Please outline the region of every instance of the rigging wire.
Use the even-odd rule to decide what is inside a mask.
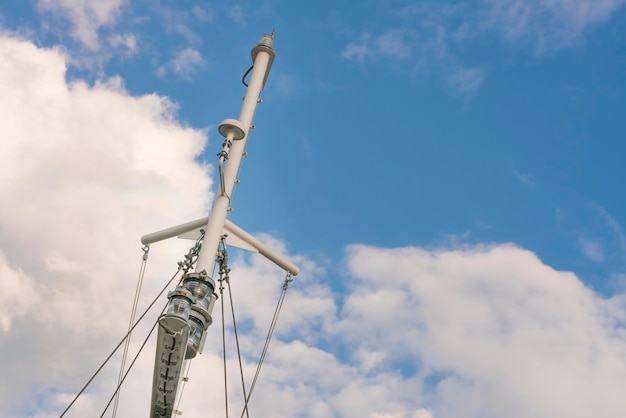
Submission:
[[[283,286],[274,314],[259,361],[248,395],[245,400],[244,408],[241,414],[241,418],[243,418],[245,412],[248,408],[248,404],[251,396],[256,384],[263,363],[278,319],[285,298],[286,292],[289,286],[289,283],[293,281],[292,274],[288,271]]]
[[[103,417],[114,398],[118,398],[120,391],[121,386],[124,381],[144,348],[150,337],[156,328],[160,317],[165,311],[167,307],[167,302],[166,304],[161,312],[158,317],[138,351],[131,363],[128,369],[124,374],[120,380],[114,393],[109,400],[102,413],[100,417],[101,418]]]
[[[234,332],[237,350],[238,360],[243,393],[245,400],[247,397],[246,390],[243,372],[240,347],[236,322],[234,308],[232,293],[228,273],[231,269],[228,269],[225,278],[226,283],[228,287],[228,292],[230,301]],[[248,408],[246,406],[245,410],[247,418],[249,418]]]
[[[118,390],[116,390],[114,406],[113,407],[112,418],[116,417],[121,391],[119,389],[123,380],[125,366],[131,339],[131,327],[134,322],[138,305],[138,302],[146,269],[149,250],[150,248],[148,244],[141,248],[144,252],[137,283],[136,290],[131,311],[131,314],[128,327],[129,328],[128,337],[125,342],[118,380]]]
[[[154,305],[171,284],[182,269],[182,267],[180,264],[177,271],[150,304],[129,331],[122,339],[87,382],[81,389],[75,397],[61,414],[59,418],[61,418],[65,415],[75,402],[82,394],[89,385],[95,378],[106,364],[116,352],[128,337],[130,334],[143,319],[149,311]]]
[[[220,243],[220,248],[218,254],[217,260],[220,266],[219,274],[220,292],[222,316],[222,328],[223,346],[224,368],[225,390],[227,399],[227,384],[225,338],[225,320],[224,307],[223,288],[224,290],[223,282],[227,282],[232,318],[237,350],[239,368],[244,399],[247,397],[245,383],[241,358],[241,354],[236,323],[232,293],[229,278],[230,269],[228,266],[228,254],[225,239],[226,236],[222,236]],[[228,418],[228,404],[226,399],[226,415]]]

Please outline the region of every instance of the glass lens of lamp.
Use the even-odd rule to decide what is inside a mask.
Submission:
[[[184,297],[176,296],[171,298],[168,306],[167,315],[172,315],[177,316],[186,320],[189,316],[191,309],[191,304],[190,300]]]
[[[192,315],[189,319],[190,330],[185,358],[188,359],[195,357],[201,340],[204,327],[202,323]]]
[[[190,279],[185,281],[183,285],[184,288],[191,292],[192,295],[198,299],[196,303],[207,310],[211,299],[211,294],[213,290],[212,286],[208,283],[204,281],[194,279]]]

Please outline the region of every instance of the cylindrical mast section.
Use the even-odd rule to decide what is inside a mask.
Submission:
[[[205,236],[202,247],[196,266],[196,273],[205,272],[209,273],[212,269],[225,223],[232,193],[248,136],[249,131],[260,95],[275,55],[272,45],[273,41],[273,34],[271,35],[264,35],[258,45],[252,50],[253,60],[253,68],[239,118],[245,134],[242,140],[233,140],[234,133],[230,131],[225,140],[232,142],[223,174],[223,191],[220,187],[207,223]]]
[[[169,302],[167,312],[160,318],[153,381],[150,418],[171,417],[179,383],[184,359],[189,359],[202,350],[204,330],[210,325],[214,299],[210,298],[216,285],[208,275],[211,271],[223,232],[232,193],[257,103],[274,58],[273,35],[263,35],[260,42],[252,51],[253,69],[242,107],[239,120],[226,120],[220,126],[220,131],[226,138],[220,158],[220,185],[211,213],[208,218],[202,247],[196,265],[196,273],[184,275],[184,283],[168,294]],[[181,229],[177,227],[147,238],[160,238]],[[200,295],[198,289],[208,290]]]

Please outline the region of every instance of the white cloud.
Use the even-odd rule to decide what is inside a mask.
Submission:
[[[513,0],[486,0],[488,18],[483,25],[494,27],[501,31],[504,37],[509,40],[529,39],[536,47],[538,52],[570,46],[581,38],[585,30],[591,26],[603,23],[610,19],[615,12],[623,6],[625,0],[535,0],[531,1]]]
[[[415,413],[414,418],[433,418],[433,416],[431,412],[425,409],[420,409]]]
[[[386,31],[378,35],[374,35],[370,33],[362,33],[357,41],[351,42],[339,53],[344,60],[362,65],[381,61],[389,63],[394,69],[411,76],[423,72],[437,72],[452,91],[464,95],[472,95],[478,90],[486,76],[485,71],[479,67],[470,67],[459,64],[456,58],[448,49],[449,35],[444,24],[438,21],[429,21],[418,28],[408,27],[401,27]]]
[[[402,60],[410,58],[412,49],[411,40],[411,32],[403,31],[391,31],[381,35],[374,40],[374,45],[378,54],[396,59]]]
[[[226,13],[229,18],[235,23],[245,26],[245,14],[244,14],[242,6],[238,4],[236,4],[226,8]]]
[[[138,51],[137,39],[134,35],[130,34],[117,34],[115,35],[111,35],[108,39],[110,46],[115,50],[119,50],[124,54],[128,56],[135,55]]]
[[[208,22],[213,22],[214,16],[213,12],[209,10],[206,10],[201,7],[197,6],[195,6],[192,10],[193,15],[198,19],[198,20]]]
[[[115,23],[121,13],[121,9],[126,0],[38,0],[37,4],[40,10],[52,12],[65,18],[70,21],[73,26],[72,35],[80,42],[89,49],[93,51],[99,49],[99,44],[98,31],[101,27]]]
[[[621,395],[625,387],[620,376],[626,371],[626,334],[623,329],[624,305],[619,298],[605,300],[586,288],[572,273],[558,272],[545,265],[532,253],[509,245],[429,252],[416,248],[382,250],[363,246],[352,246],[349,253],[350,268],[357,280],[351,285],[355,290],[347,300],[336,332],[346,337],[352,349],[385,350],[389,359],[401,359],[438,378],[424,390],[430,409],[436,416],[455,417],[552,417],[557,416],[586,417],[594,415],[618,417],[626,413],[626,406]]]
[[[0,276],[2,279],[0,298],[0,330],[3,335],[10,332],[13,319],[27,314],[32,308],[33,303],[40,302],[37,297],[34,287],[33,279],[20,270],[15,270],[9,265],[5,254],[0,250]],[[30,301],[23,296],[26,294],[33,298]]]
[[[341,55],[344,59],[362,64],[364,63],[366,59],[375,53],[371,50],[370,43],[371,34],[367,33],[362,33],[358,41],[352,42],[349,44],[342,50]]]
[[[604,220],[611,233],[614,237],[617,242],[617,244],[622,256],[626,256],[626,236],[623,231],[621,226],[617,220],[608,212],[603,208],[595,205],[595,208],[600,217]]]
[[[536,181],[534,177],[530,175],[529,174],[516,172],[515,175],[520,183],[524,186],[531,188],[531,189],[535,187],[536,183]]]
[[[363,372],[368,373],[382,364],[386,357],[387,353],[383,351],[378,351],[360,350],[355,353],[355,358],[360,362],[359,367]]]
[[[464,94],[472,95],[478,90],[485,78],[485,72],[479,68],[458,68],[451,73],[448,77],[448,85],[454,89],[457,92]]]
[[[392,30],[376,36],[366,33],[361,34],[359,40],[349,44],[342,50],[341,55],[344,59],[362,64],[368,61],[375,61],[384,58],[396,61],[404,61],[411,58],[415,46],[412,39],[416,34],[411,30]]]
[[[585,32],[593,27],[606,22],[622,7],[626,0],[483,0],[471,4],[459,3],[423,2],[409,6],[391,3],[390,14],[391,24],[377,33],[370,30],[362,32],[345,46],[339,53],[345,60],[363,65],[385,59],[394,67],[403,68],[407,74],[413,75],[417,72],[437,73],[442,75],[443,81],[457,93],[474,94],[486,78],[485,63],[466,64],[462,56],[470,48],[493,48],[493,41],[508,44],[520,44],[523,48],[529,46],[538,54],[573,46],[584,38]]]
[[[173,59],[163,66],[162,66],[157,70],[157,74],[161,77],[165,76],[170,71],[185,80],[190,81],[197,69],[205,65],[205,61],[197,50],[190,48],[186,48],[185,50],[179,51]]]
[[[119,79],[105,80],[91,86],[78,82],[69,85],[65,79],[66,60],[56,49],[41,49],[26,41],[2,36],[0,42],[3,70],[0,74],[0,111],[4,115],[0,130],[1,137],[0,169],[3,180],[0,184],[0,269],[1,329],[0,350],[7,359],[0,382],[0,416],[55,416],[96,366],[124,331],[141,254],[139,240],[143,233],[205,215],[210,197],[207,168],[195,160],[205,145],[205,133],[182,126],[176,121],[175,108],[166,98],[155,95],[132,97],[125,92]],[[166,266],[175,265],[172,254],[153,252],[151,259],[157,274],[145,283],[146,299],[162,285]],[[99,380],[91,395],[96,409],[103,407]],[[85,408],[83,416],[95,416],[87,401],[77,409]],[[181,243],[171,243],[168,247],[181,254]],[[104,381],[112,382],[113,372]]]
[[[175,21],[170,23],[172,31],[180,35],[185,40],[188,45],[197,45],[201,44],[201,37],[197,34],[192,31],[185,23]]]
[[[604,249],[601,243],[597,241],[586,238],[582,236],[579,236],[578,243],[584,256],[590,260],[594,262],[600,262],[604,261],[605,257],[604,253]]]

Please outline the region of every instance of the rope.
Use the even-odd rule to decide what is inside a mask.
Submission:
[[[165,311],[167,307],[167,302],[151,329],[141,346],[126,372],[120,380],[116,389],[114,393],[105,407],[100,417],[101,418],[103,417],[114,398],[118,399],[122,383],[123,383],[136,361],[146,344],[156,327],[158,323],[160,317]],[[114,410],[114,415],[116,412]]]
[[[290,273],[288,272],[285,279],[280,297],[279,298],[266,339],[259,361],[253,381],[251,385],[249,393],[245,400],[244,408],[241,414],[241,418],[243,418],[245,412],[248,408],[248,404],[251,396],[256,384],[263,363],[278,319],[289,284],[293,280]]]
[[[131,339],[131,327],[134,322],[143,280],[145,275],[149,250],[149,245],[145,245],[142,249],[145,253],[143,255],[134,298],[128,328],[129,328],[128,337],[125,342],[118,380],[118,390],[116,390],[115,399],[112,415],[113,418],[116,417],[121,391],[119,389],[123,380],[125,366]]]
[[[182,267],[180,265],[177,271],[159,293],[146,309],[129,331],[122,339],[105,360],[91,377],[74,398],[67,407],[61,414],[59,418],[62,418],[72,406],[75,402],[88,386],[92,382],[102,369],[115,353],[124,342],[130,334],[143,319],[148,312],[167,289],[181,271]]]

